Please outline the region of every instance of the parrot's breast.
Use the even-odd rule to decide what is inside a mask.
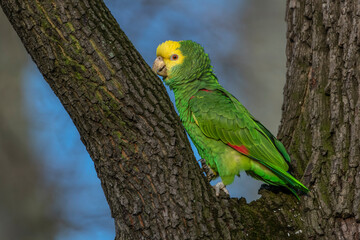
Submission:
[[[247,157],[241,154],[232,148],[221,141],[210,138],[203,134],[203,133],[197,125],[194,119],[194,123],[190,121],[184,124],[185,128],[198,151],[200,156],[205,159],[210,168],[220,176],[224,184],[227,185],[232,183],[236,174],[237,176],[241,170],[249,170],[251,167],[251,160]]]

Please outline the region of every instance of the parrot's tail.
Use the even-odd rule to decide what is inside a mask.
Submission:
[[[279,170],[270,166],[268,166],[279,178],[285,182],[285,184],[284,186],[290,190],[297,198],[299,200],[296,190],[298,190],[304,193],[308,193],[309,191],[307,187],[306,187],[299,181],[290,174],[288,172],[281,170]]]
[[[247,171],[247,173],[251,176],[255,178],[263,181],[272,185],[283,186],[290,190],[297,198],[298,200],[297,190],[302,192],[305,193],[309,192],[308,188],[304,186],[301,182],[296,179],[292,175],[285,171],[277,167],[270,163],[266,163],[261,161],[256,161],[257,164],[254,165],[258,167],[256,167],[251,170],[253,171]],[[270,175],[265,173],[264,170],[265,166],[266,167],[268,172],[269,170],[272,174]]]

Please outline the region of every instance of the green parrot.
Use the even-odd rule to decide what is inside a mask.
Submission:
[[[248,175],[272,185],[287,187],[299,200],[296,190],[306,193],[309,191],[304,185],[288,173],[290,158],[282,143],[273,136],[260,122],[256,120],[240,102],[220,85],[214,73],[208,56],[201,45],[190,40],[184,41],[167,41],[159,45],[156,52],[157,57],[152,68],[155,73],[163,77],[165,82],[174,92],[176,104],[180,118],[191,139],[196,147],[201,157],[205,159],[207,164],[215,174],[215,176],[220,176],[222,181],[215,186],[216,196],[222,190],[228,193],[225,187],[234,181],[234,177],[244,170]]]

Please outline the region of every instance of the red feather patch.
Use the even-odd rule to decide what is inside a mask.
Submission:
[[[237,151],[245,155],[248,155],[249,153],[248,149],[243,145],[239,146],[233,145],[229,143],[228,144],[228,145]]]
[[[212,92],[212,90],[204,89],[200,89],[200,91],[211,92]]]
[[[201,89],[198,91],[212,92],[214,91],[206,89]],[[189,100],[193,99],[195,96],[192,96]]]

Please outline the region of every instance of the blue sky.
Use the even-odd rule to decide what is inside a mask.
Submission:
[[[42,162],[49,184],[55,187],[58,201],[62,206],[62,217],[65,221],[56,239],[60,240],[71,239],[114,239],[114,226],[109,209],[94,168],[93,163],[88,154],[73,123],[57,98],[44,80],[34,64],[30,63],[24,74],[24,83],[25,105],[31,125],[31,135],[33,139],[33,145]],[[220,1],[216,0],[188,1],[160,1],[156,4],[149,1],[105,1],[118,23],[148,64],[151,65],[155,57],[155,51],[158,44],[166,40],[181,40],[190,39],[201,43],[209,55],[220,82],[242,102],[246,105],[248,100],[237,93],[244,87],[241,75],[226,72],[224,59],[238,48],[245,46],[238,32],[234,32],[234,24],[239,24],[237,16],[241,13],[243,1]],[[242,174],[241,181],[227,187],[233,197],[245,196],[249,200],[255,200],[260,183]],[[174,95],[167,89],[172,100]],[[197,159],[201,158],[196,154]]]

